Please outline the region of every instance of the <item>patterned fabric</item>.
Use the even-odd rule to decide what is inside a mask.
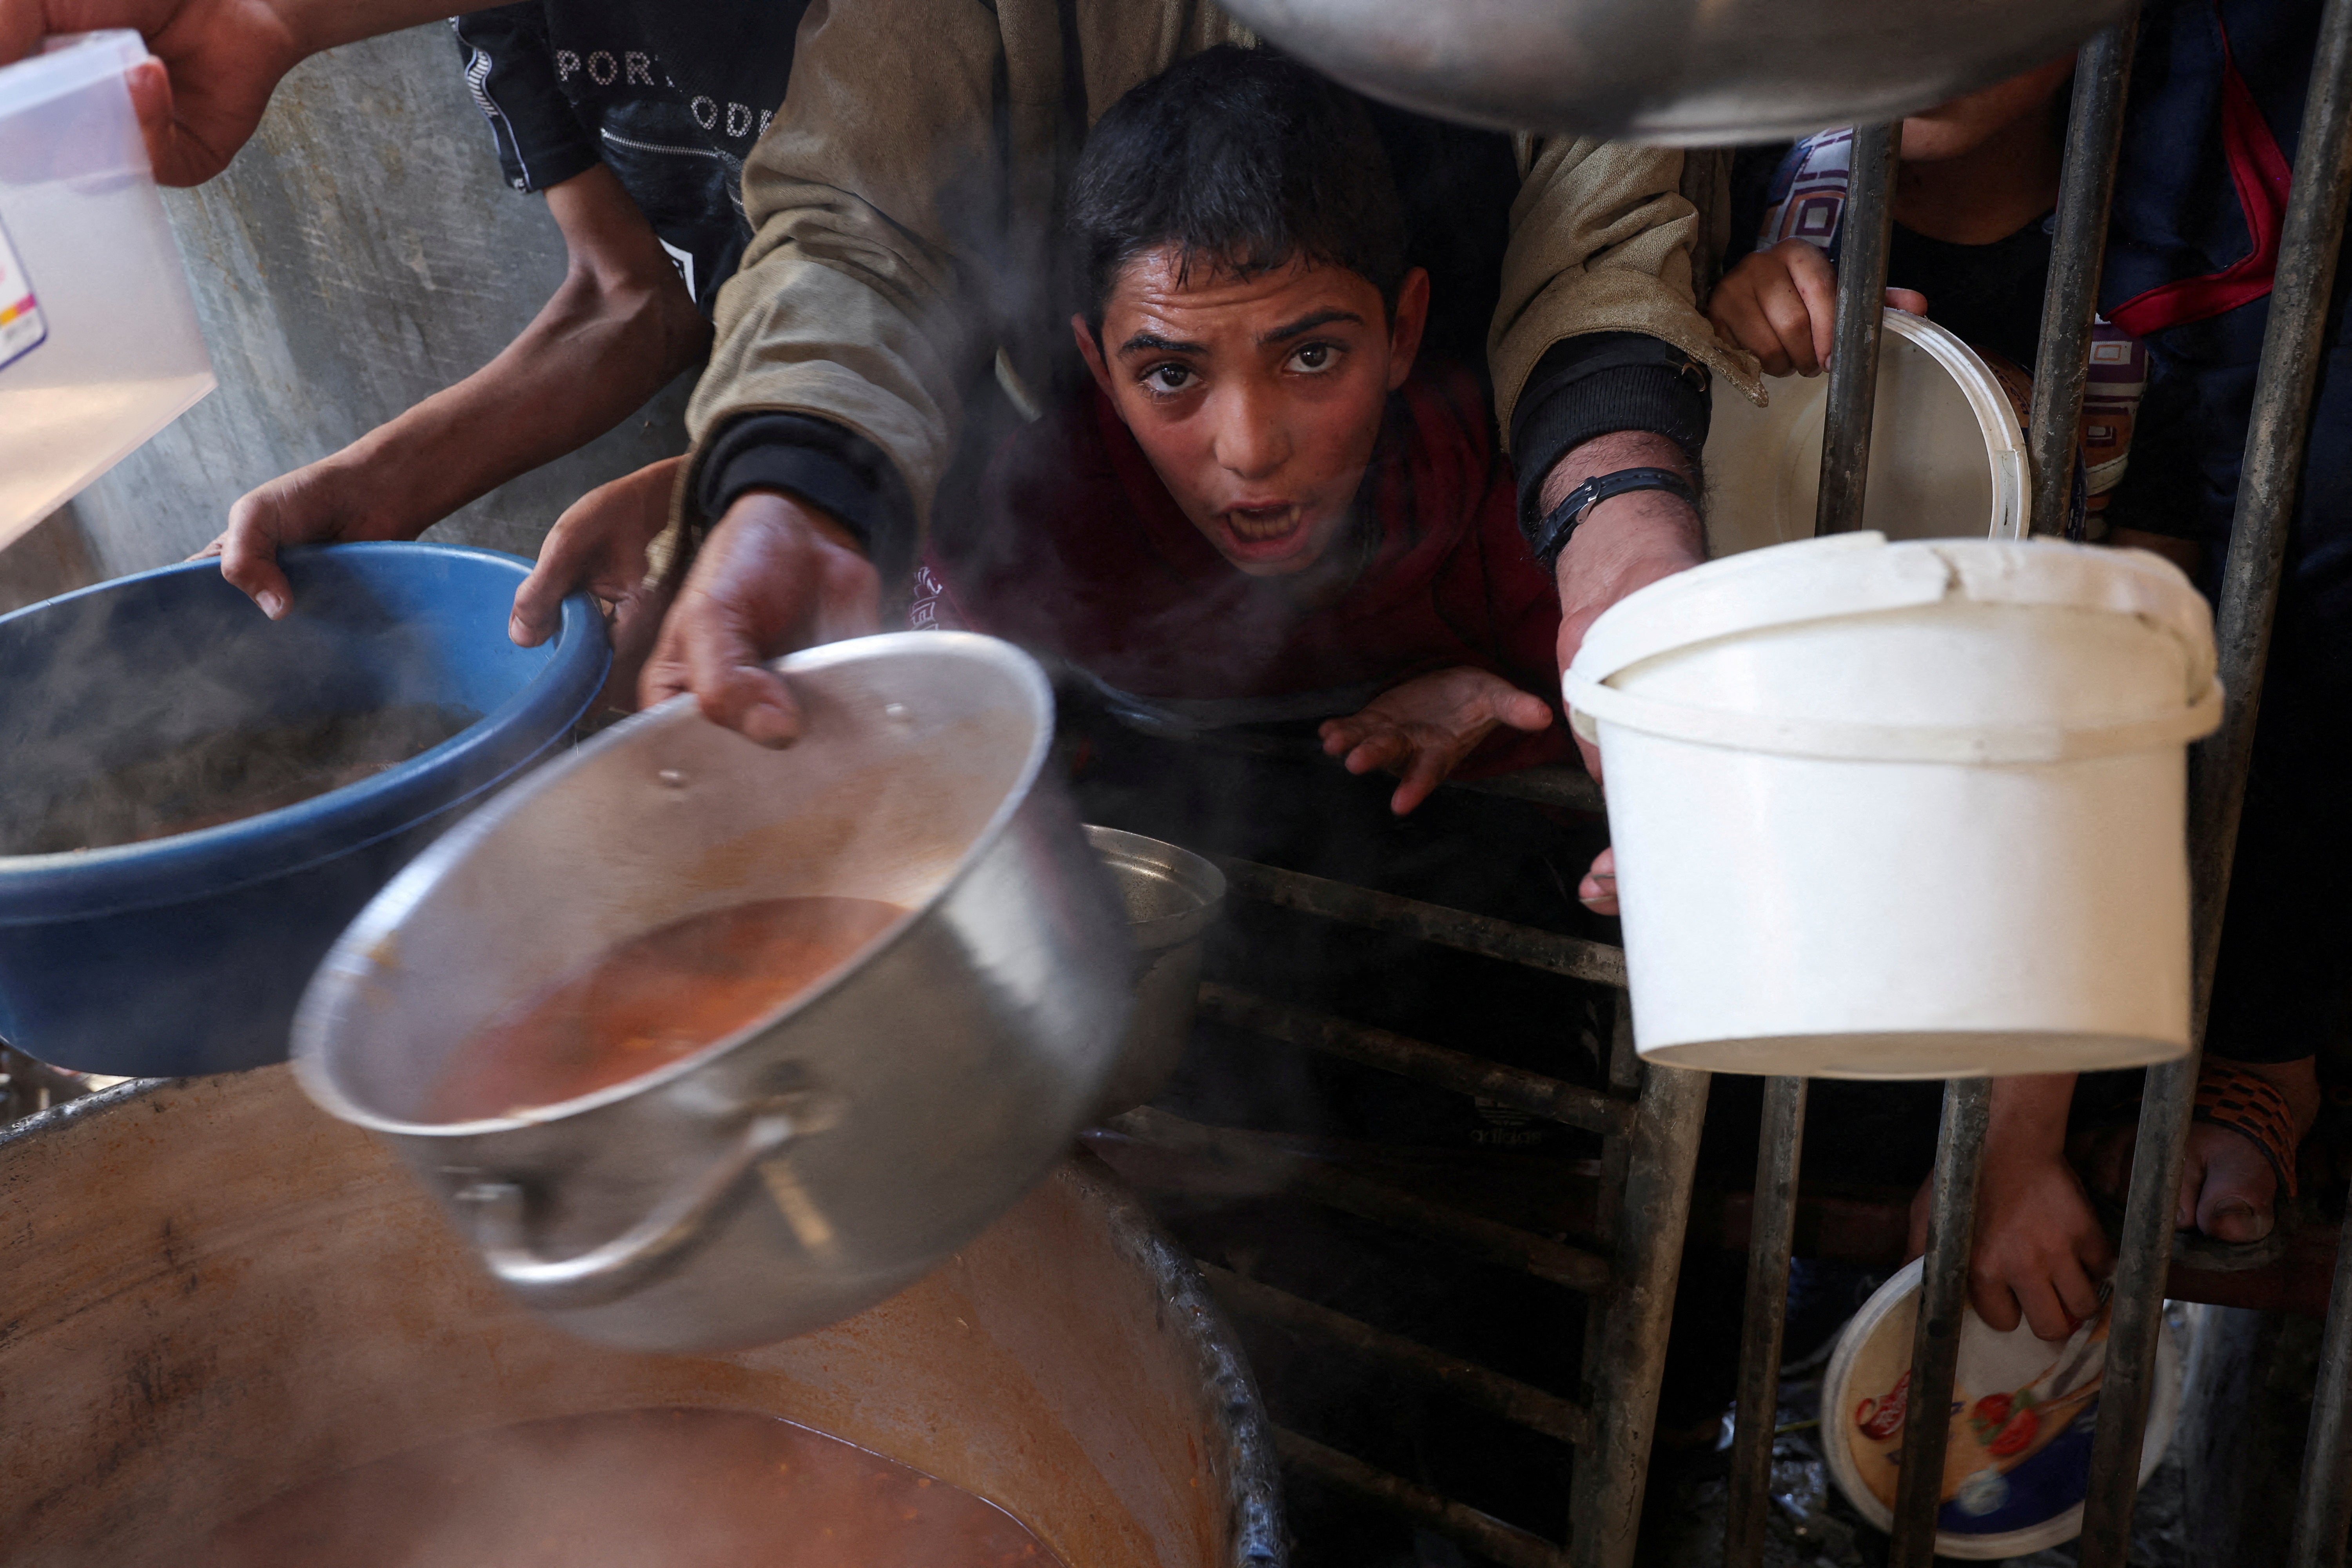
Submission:
[[[1834,244],[1851,176],[1852,128],[1825,131],[1793,146],[1774,178],[1768,209],[1754,247],[1765,251],[1787,238],[1801,238],[1834,255]]]
[[[2276,1174],[2281,1189],[2289,1199],[2297,1195],[2297,1140],[2291,1110],[2283,1094],[2263,1077],[2228,1062],[2208,1058],[2201,1064],[2192,1119],[2231,1130],[2252,1141],[2263,1152]]]

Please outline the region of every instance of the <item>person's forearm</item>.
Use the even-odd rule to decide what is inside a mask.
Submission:
[[[1986,1137],[1986,1150],[2011,1156],[2063,1157],[2066,1128],[2076,1077],[2072,1073],[1998,1078],[1993,1083]]]
[[[678,288],[674,300],[655,288],[603,286],[574,271],[524,332],[483,368],[359,438],[335,458],[386,475],[385,506],[420,531],[499,486],[595,438],[623,420],[706,352],[709,330]]]
[[[1626,594],[1704,560],[1705,536],[1697,513],[1680,498],[1660,490],[1638,490],[1610,498],[1593,506],[1559,552],[1554,567],[1563,614],[1562,658],[1570,656],[1591,620]],[[1691,464],[1680,445],[1666,437],[1644,431],[1619,431],[1580,443],[1556,464],[1543,484],[1539,502],[1547,513],[1587,479],[1631,468],[1657,467],[1690,477]]]

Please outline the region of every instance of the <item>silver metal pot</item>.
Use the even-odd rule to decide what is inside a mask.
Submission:
[[[1045,763],[1054,721],[1044,673],[1011,646],[981,637],[923,631],[835,644],[779,660],[806,715],[804,738],[785,752],[764,751],[674,700],[609,731],[454,830],[387,887],[339,941],[306,994],[293,1033],[297,1070],[308,1093],[334,1114],[390,1138],[507,1287],[577,1334],[628,1347],[705,1351],[771,1342],[844,1318],[913,1282],[1013,1204],[1067,1146],[1108,1087],[1129,1010],[1130,963],[1118,898]],[[434,1123],[425,1107],[457,1047],[488,1020],[615,944],[687,916],[757,899],[821,895],[885,900],[908,910],[860,954],[770,1018],[659,1071],[571,1101],[472,1123]]]
[[[1439,117],[1514,130],[1596,134],[1655,144],[1702,145],[1794,137],[1833,125],[1883,121],[1927,108],[2059,57],[2126,12],[2126,0],[1226,0],[1234,15],[1297,56],[1366,93]]]
[[[1203,934],[1220,913],[1226,880],[1215,865],[1190,850],[1140,835],[1089,825],[1085,834],[1118,885],[1134,952],[1135,1005],[1121,1047],[1118,1066],[1096,1113],[1100,1121],[1149,1101],[1164,1086],[1185,1050],[1195,1016]]]

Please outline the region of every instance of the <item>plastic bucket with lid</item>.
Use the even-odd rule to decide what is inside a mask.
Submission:
[[[2017,412],[1990,366],[1958,337],[1929,319],[1889,309],[1884,316],[1863,526],[1894,538],[2022,538],[2030,530],[2027,460]],[[1709,492],[1706,524],[1710,555],[1718,556],[1813,537],[1829,378],[1790,375],[1768,380],[1769,403],[1757,407],[1730,382],[1717,378],[1704,457]]]
[[[1574,725],[1602,752],[1637,1043],[1644,1056],[1706,1069],[1856,1078],[1926,1078],[2109,1068],[2168,1059],[2187,1050],[2189,1006],[2184,744],[2217,725],[2221,706],[2207,608],[2182,574],[2152,555],[2038,541],[1890,542],[1861,532],[1778,546],[1697,567],[1627,596],[1594,623],[1564,681]]]

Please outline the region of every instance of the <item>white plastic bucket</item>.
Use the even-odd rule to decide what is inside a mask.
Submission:
[[[1935,1552],[1938,1557],[1981,1561],[2023,1557],[2079,1536],[2088,1482],[2089,1453],[2103,1389],[2111,1308],[2105,1305],[2063,1342],[2041,1342],[2026,1323],[2000,1333],[1963,1306]],[[1842,1332],[1823,1378],[1818,1438],[1828,1469],[1849,1503],[1875,1529],[1890,1531],[1904,1426],[1910,1415],[1908,1391],[1922,1264],[1915,1259],[1875,1292]],[[2180,1411],[2186,1362],[2169,1321],[2159,1328],[2157,1366],[2138,1471],[2142,1486],[2165,1458]]]
[[[1895,538],[2021,538],[2030,531],[2027,462],[2018,416],[2000,383],[1982,358],[1949,331],[1922,317],[1887,309],[1884,318],[1863,526]],[[1705,461],[1709,493],[1706,524],[1710,556],[1719,556],[1813,536],[1827,398],[1827,375],[1769,377],[1767,405],[1759,408],[1725,378],[1717,378]]]
[[[34,525],[209,392],[215,384],[187,283],[130,100],[125,73],[148,55],[137,32],[117,30],[50,40],[47,52],[0,68],[0,547]]]
[[[1638,1048],[1645,1057],[1714,1070],[1889,1079],[2085,1070],[2163,1061],[2187,1051],[2189,1006],[2184,744],[2219,723],[2221,698],[2206,604],[2178,570],[2150,554],[2043,542],[1900,542],[1857,532],[1773,547],[1703,565],[1631,595],[1595,621],[1564,680],[1574,725],[1601,749]]]

